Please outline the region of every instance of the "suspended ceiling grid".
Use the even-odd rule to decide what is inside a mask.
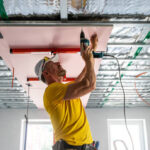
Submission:
[[[11,70],[9,69],[2,58],[0,56],[0,108],[12,108],[16,109],[20,108],[25,108],[27,107],[27,103],[29,103],[29,108],[37,108],[33,101],[28,98],[28,93],[23,89],[22,85],[18,82],[17,78],[14,78],[14,81],[13,78],[13,74]],[[12,86],[12,81],[13,79],[13,87]]]
[[[76,1],[72,0],[65,1],[53,0],[35,0],[29,1],[21,0],[4,0],[4,5],[7,14],[12,21],[17,19],[18,15],[22,17],[22,20],[33,19],[35,20],[42,16],[48,16],[48,19],[59,20],[63,19],[68,20],[68,23],[72,24],[68,19],[75,20],[79,21],[78,27],[80,25],[80,17],[81,15],[83,20],[88,21],[88,24],[92,24],[89,19],[90,18],[102,22],[98,22],[99,25],[110,25],[111,23],[115,24],[108,44],[108,48],[107,52],[119,58],[119,60],[121,67],[121,74],[123,74],[122,79],[126,94],[126,103],[128,107],[146,106],[138,96],[135,90],[134,83],[136,81],[137,88],[142,97],[149,102],[150,98],[150,87],[149,83],[150,77],[149,69],[150,63],[149,59],[150,51],[149,46],[150,42],[149,39],[144,39],[150,30],[149,26],[150,16],[150,1],[148,0],[141,1],[137,0],[124,1],[124,0],[119,1],[109,0],[94,0],[96,1],[88,0],[80,0]],[[95,91],[93,91],[88,102],[87,108],[114,107],[118,107],[123,106],[123,99],[122,90],[119,82],[116,86],[116,82],[118,82],[118,73],[116,60],[109,58],[104,57],[99,69],[99,73],[97,77],[97,86]],[[140,53],[134,60],[132,59],[136,51],[139,47],[143,47]],[[35,21],[36,22],[22,22],[22,24],[31,25],[36,25],[39,23]],[[135,76],[143,72],[147,72],[145,74],[136,79],[135,80]],[[18,104],[18,108],[22,108],[22,104]],[[5,25],[14,24],[11,21]],[[132,65],[128,67],[128,65],[132,60]],[[20,21],[17,24],[15,21],[14,25],[18,25]],[[40,21],[40,23],[41,25],[44,23]],[[6,106],[2,106],[3,108],[7,108]],[[113,87],[115,89],[111,92]],[[49,25],[50,21],[46,24]],[[6,24],[3,21],[2,24]],[[53,24],[57,25],[57,22]]]

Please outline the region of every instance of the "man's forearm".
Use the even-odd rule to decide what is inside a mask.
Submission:
[[[80,81],[83,79],[86,73],[86,69],[87,71],[86,66],[86,64],[84,68],[82,71],[78,77],[77,77],[75,81],[79,82]]]
[[[96,82],[96,77],[94,68],[94,64],[89,61],[90,62],[86,62],[86,71],[84,79],[86,79],[89,83],[88,82],[89,86],[95,86]]]

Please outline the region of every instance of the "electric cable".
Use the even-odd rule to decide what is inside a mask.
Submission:
[[[121,71],[119,62],[117,57],[113,56],[114,55],[106,54],[104,52],[104,56],[107,56],[115,58],[117,61],[119,74],[119,78],[122,89],[124,102],[124,110],[123,108],[124,112],[123,110],[124,114],[124,117],[125,125],[128,135],[129,135],[132,146],[132,150],[134,150],[134,146],[132,137],[130,132],[128,128],[127,122],[126,111],[126,105],[125,101],[126,97],[125,98],[125,93],[121,78],[121,72],[120,74]]]
[[[126,144],[123,140],[119,139],[113,141],[114,149],[117,150],[117,143],[119,143],[119,142],[123,144],[126,150],[128,150],[128,148]]]
[[[25,126],[26,124],[25,129],[25,133],[24,146],[24,150],[26,150],[27,134],[28,128],[28,117],[29,103],[29,96],[30,88],[31,84],[29,83],[25,84],[28,86],[28,96],[27,107],[25,116],[24,116],[26,120],[26,122]]]
[[[124,110],[123,108],[124,112],[124,116],[125,124],[126,129],[131,141],[132,146],[132,150],[134,150],[134,146],[131,134],[129,130],[127,125],[126,112],[126,108],[125,97],[125,93],[121,79],[121,75],[120,71],[121,73],[120,69],[120,65],[117,57],[114,56],[106,53],[102,53],[101,51],[101,53],[97,53],[93,52],[93,57],[96,58],[102,58],[103,56],[107,56],[115,58],[117,61],[118,66],[119,74],[120,83],[122,88],[123,93],[124,105]],[[88,43],[89,46],[89,42],[88,41],[84,41],[86,40],[85,37],[84,33],[81,27],[80,39],[80,43]],[[141,47],[140,49],[139,47],[138,52],[136,52],[135,57],[136,59],[136,57],[141,50]]]
[[[136,82],[134,82],[136,92],[138,96],[146,105],[150,106],[150,103],[145,100],[140,94],[138,91],[137,87],[136,86]],[[136,78],[137,78],[147,73],[148,72],[145,72],[141,73],[137,75],[136,74]]]

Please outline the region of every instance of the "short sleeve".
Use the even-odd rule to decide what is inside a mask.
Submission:
[[[48,101],[52,104],[57,104],[64,100],[64,97],[66,93],[68,85],[66,84],[58,83],[57,82],[53,83],[53,84],[48,86],[45,92],[46,92],[45,95],[46,93],[47,101]]]

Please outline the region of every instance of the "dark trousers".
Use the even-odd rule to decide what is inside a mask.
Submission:
[[[56,142],[53,146],[53,150],[97,150],[90,144],[85,144],[81,146],[73,146],[68,144],[64,141],[62,140],[60,140]]]

